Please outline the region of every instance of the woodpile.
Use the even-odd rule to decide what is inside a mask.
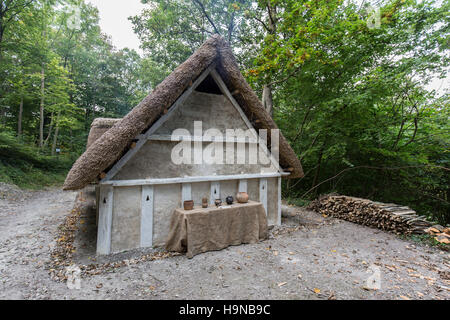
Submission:
[[[335,195],[331,195],[314,201],[307,207],[321,214],[345,220],[367,226],[373,227],[398,234],[425,234],[429,228],[436,224],[426,220],[426,217],[417,215],[415,211],[406,206],[389,203],[383,203],[354,197]]]

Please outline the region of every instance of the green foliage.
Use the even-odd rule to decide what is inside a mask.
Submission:
[[[74,159],[67,155],[62,155],[58,157],[54,157],[41,155],[38,148],[26,145],[11,135],[5,132],[0,132],[0,181],[14,184],[22,188],[31,189],[38,189],[44,186],[50,186],[59,184],[63,182],[66,174]]]
[[[84,150],[91,122],[96,117],[121,117],[128,113],[146,94],[150,87],[140,80],[143,74],[141,58],[135,51],[127,49],[116,50],[101,31],[98,24],[99,18],[97,9],[79,0],[38,0],[32,1],[9,0],[0,2],[0,127],[2,138],[0,180],[11,181],[21,186],[32,187],[62,180],[65,173],[70,167],[69,162],[73,162]],[[56,154],[56,149],[60,149],[62,155],[58,158],[48,156]],[[79,16],[73,10],[69,8],[79,8]]]

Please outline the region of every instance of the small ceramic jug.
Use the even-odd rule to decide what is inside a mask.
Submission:
[[[226,203],[229,205],[231,205],[232,204],[234,200],[232,196],[228,196],[226,199]]]

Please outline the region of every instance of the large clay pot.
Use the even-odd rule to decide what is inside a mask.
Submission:
[[[239,192],[236,197],[236,198],[239,204],[240,203],[247,203],[249,198],[248,194],[245,192]]]
[[[184,210],[193,210],[194,204],[193,200],[187,200],[186,202],[185,200],[183,204]]]

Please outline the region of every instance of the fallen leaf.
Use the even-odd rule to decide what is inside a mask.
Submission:
[[[277,256],[278,255],[278,251],[273,251],[273,255]]]
[[[283,286],[287,284],[287,282],[282,282],[278,284],[278,288],[279,287]]]
[[[403,295],[400,295],[400,299],[401,298],[404,300],[409,300],[411,299]]]
[[[299,274],[296,276],[300,279],[302,279],[302,275],[300,274]]]
[[[96,288],[99,289],[103,287],[103,285],[104,284],[100,283],[96,285]]]
[[[314,288],[313,291],[317,294],[318,294],[322,291],[320,289],[316,288]]]

